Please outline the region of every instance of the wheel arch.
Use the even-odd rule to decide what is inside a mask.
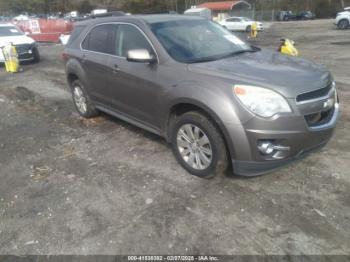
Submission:
[[[341,18],[338,22],[337,24],[338,28],[339,26],[342,21],[346,21],[348,24],[348,28],[350,25],[350,17],[345,17]]]
[[[168,107],[167,114],[164,124],[163,131],[164,129],[164,136],[169,144],[171,141],[172,131],[170,127],[172,123],[176,118],[178,116],[190,111],[199,111],[205,114],[208,118],[212,120],[214,124],[218,129],[223,138],[228,150],[229,155],[232,159],[236,154],[233,143],[227,130],[224,124],[216,113],[202,102],[190,99],[181,99],[173,103]]]
[[[90,91],[89,84],[87,78],[87,76],[83,68],[79,62],[75,59],[71,59],[67,62],[66,67],[66,77],[67,81],[71,88],[71,84],[76,80],[77,80],[81,81],[85,88],[86,89],[88,89],[85,91]]]
[[[70,87],[71,85],[72,87],[72,83],[75,81],[80,79],[78,75],[76,73],[72,72],[68,73],[67,74],[67,81]]]

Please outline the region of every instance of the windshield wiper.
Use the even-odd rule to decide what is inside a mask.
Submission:
[[[209,62],[214,61],[219,59],[216,57],[206,57],[208,58],[203,58],[197,59],[187,60],[186,63],[198,63]]]
[[[262,50],[259,48],[253,47],[255,48],[249,49],[245,49],[232,52],[224,55],[217,59],[222,59],[233,56],[244,53],[249,52],[256,52]]]
[[[253,46],[251,46],[251,49],[245,49],[236,51],[226,54],[219,56],[208,57],[196,59],[194,59],[186,61],[186,63],[196,63],[209,62],[223,59],[229,57],[244,53],[249,52],[257,52],[261,50],[260,48]]]

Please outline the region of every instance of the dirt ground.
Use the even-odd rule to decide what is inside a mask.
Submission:
[[[326,64],[334,74],[342,103],[342,115],[333,138],[325,148],[301,161],[264,176],[250,179],[223,176],[209,181],[190,176],[177,163],[169,147],[163,139],[117,119],[104,115],[92,120],[84,120],[75,112],[65,80],[64,70],[60,56],[62,46],[44,46],[40,47],[42,63],[24,65],[22,73],[11,75],[0,72],[0,254],[84,254],[275,254],[350,254],[350,82],[350,30],[342,31],[336,30],[330,19],[309,22],[275,23],[254,41],[256,45],[276,50],[281,36],[295,40],[302,56],[316,62]]]

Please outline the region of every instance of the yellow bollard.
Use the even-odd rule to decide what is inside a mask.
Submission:
[[[3,47],[1,48],[2,50],[5,62],[5,66],[6,72],[15,73],[19,72],[20,71],[20,67],[19,63],[18,56],[15,46],[14,46],[11,44],[10,44]]]
[[[258,26],[256,22],[253,22],[251,26],[250,37],[253,38],[257,38],[258,32]]]
[[[287,39],[281,39],[281,44],[279,50],[282,54],[290,55],[291,56],[299,56],[299,52],[295,46],[295,45],[294,41]]]

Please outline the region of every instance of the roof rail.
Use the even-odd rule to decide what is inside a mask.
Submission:
[[[145,15],[152,14],[179,14],[175,11],[151,11],[147,12],[143,12],[140,14],[147,14]]]
[[[120,11],[110,11],[112,12],[103,13],[89,16],[87,19],[103,18],[106,17],[120,16],[124,16],[125,14],[124,12]]]

